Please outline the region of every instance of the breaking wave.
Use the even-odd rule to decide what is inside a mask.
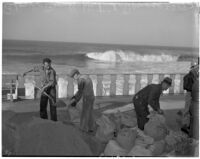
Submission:
[[[158,55],[154,54],[147,54],[141,55],[134,52],[126,52],[119,50],[120,51],[109,50],[111,51],[101,52],[94,52],[88,53],[85,55],[89,58],[102,61],[113,62],[141,62],[173,62],[178,60],[178,56],[174,56],[162,53]]]

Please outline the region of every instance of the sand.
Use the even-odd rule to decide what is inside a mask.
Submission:
[[[4,141],[3,142],[3,148],[9,152],[11,156],[91,156],[93,155],[89,147],[82,138],[80,133],[77,129],[70,125],[66,125],[61,122],[55,122],[48,120],[44,120],[37,117],[26,116],[20,115],[14,115],[4,123],[3,130]]]

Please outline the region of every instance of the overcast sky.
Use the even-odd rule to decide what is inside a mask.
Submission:
[[[123,44],[144,45],[169,46],[174,46],[197,47],[198,43],[197,7],[193,5],[172,5],[168,4],[162,5],[138,4],[134,3],[108,4],[103,3],[97,4],[49,4],[14,4],[4,3],[3,8],[3,39],[37,40],[44,41],[55,41],[78,42],[109,43]]]

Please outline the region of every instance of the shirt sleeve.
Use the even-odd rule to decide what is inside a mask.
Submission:
[[[34,72],[40,72],[42,68],[42,66],[35,66],[33,69]]]
[[[156,110],[160,109],[160,105],[159,100],[161,93],[160,89],[155,87],[156,88],[152,88],[150,92],[150,93],[148,100],[148,104],[154,109],[152,110],[158,111]]]
[[[75,101],[77,102],[81,99],[83,92],[85,84],[85,83],[84,79],[81,79],[79,83],[78,81],[78,90],[74,96]]]

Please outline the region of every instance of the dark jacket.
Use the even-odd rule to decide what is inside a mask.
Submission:
[[[161,94],[162,94],[162,89],[161,84],[151,84],[147,86],[142,89],[137,93],[135,95],[133,99],[133,100],[137,100],[140,101],[141,104],[140,107],[148,107],[149,104],[153,109],[153,110],[158,111],[156,110],[160,109],[159,99]]]
[[[91,78],[87,77],[89,76],[83,75],[78,79],[78,90],[76,94],[75,94],[73,98],[75,98],[76,103],[82,98],[80,97],[87,98],[94,98],[93,85]]]

